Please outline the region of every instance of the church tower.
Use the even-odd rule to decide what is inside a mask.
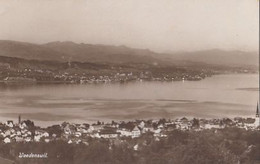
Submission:
[[[21,122],[21,115],[19,115],[18,120],[18,124],[22,123]]]
[[[260,122],[259,113],[258,102],[257,104],[256,112],[255,121],[255,127],[258,128],[256,127],[260,126]]]

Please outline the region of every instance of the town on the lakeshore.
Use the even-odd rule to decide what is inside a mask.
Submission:
[[[118,83],[134,82],[155,81],[167,82],[180,81],[198,81],[204,79],[213,75],[231,73],[257,73],[257,70],[247,67],[229,67],[225,69],[221,67],[200,68],[196,68],[176,67],[164,65],[158,65],[158,63],[153,63],[152,65],[146,64],[126,64],[122,65],[110,64],[82,63],[76,62],[56,63],[57,69],[52,69],[42,68],[38,66],[30,66],[30,64],[26,66],[21,67],[21,65],[15,66],[14,67],[15,63],[11,63],[12,59],[6,58],[0,56],[0,60],[4,61],[6,62],[0,62],[0,83],[9,84],[22,84],[47,83],[51,83],[88,84]],[[20,58],[15,60],[21,60]],[[47,64],[48,62],[44,63]]]
[[[25,68],[26,69],[9,72],[9,69],[0,71],[0,82],[9,84],[16,83],[59,83],[82,84],[91,84],[114,83],[122,83],[136,81],[136,82],[151,81],[198,81],[208,77],[212,76],[213,72],[208,72],[204,70],[200,70],[200,72],[192,71],[194,72],[186,73],[172,74],[168,73],[162,74],[154,74],[150,71],[134,72],[122,72],[119,67],[119,71],[107,74],[103,74],[97,75],[98,74],[89,75],[84,73],[80,74],[81,73],[58,72],[47,70],[39,70],[35,69]]]
[[[167,137],[167,134],[176,129],[183,131],[200,131],[208,129],[213,129],[218,130],[227,127],[232,127],[243,128],[247,130],[259,130],[260,128],[259,109],[257,105],[255,118],[248,118],[236,117],[233,119],[228,118],[218,119],[188,119],[184,117],[173,120],[160,119],[158,120],[138,120],[126,122],[122,121],[118,122],[113,121],[110,123],[98,122],[91,125],[86,123],[82,124],[73,124],[65,122],[59,125],[53,125],[46,128],[42,128],[34,125],[34,122],[27,120],[21,120],[21,116],[19,115],[17,124],[10,120],[4,123],[0,123],[0,142],[7,144],[14,142],[45,142],[47,143],[51,141],[60,140],[66,141],[69,144],[78,144],[82,143],[88,145],[89,138],[95,138],[112,139],[123,139],[126,137],[137,138],[144,134],[149,133],[153,135],[156,141],[161,139],[159,138]]]

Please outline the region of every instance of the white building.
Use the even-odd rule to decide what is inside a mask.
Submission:
[[[10,143],[11,142],[10,137],[9,139],[8,137],[4,139],[4,143]]]
[[[133,138],[138,137],[142,134],[141,133],[140,129],[136,126],[135,126],[131,133],[131,137]]]
[[[102,131],[104,132],[99,132],[100,137],[105,138],[117,138],[118,137],[120,133],[111,131]]]
[[[40,142],[41,136],[42,135],[35,135],[34,137],[34,141],[39,142]]]
[[[145,126],[145,122],[143,120],[139,125],[139,126],[142,130]]]
[[[7,126],[12,128],[14,125],[13,121],[9,120],[8,122],[7,120],[5,124],[7,125]]]
[[[118,129],[117,132],[121,133],[121,136],[125,136],[135,138],[140,136],[141,135],[141,131],[136,125],[133,129],[121,128]]]
[[[15,139],[16,142],[23,142],[23,138],[20,136],[16,136]]]

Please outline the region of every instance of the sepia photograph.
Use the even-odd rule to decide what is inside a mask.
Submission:
[[[259,91],[259,0],[0,0],[0,164],[260,164],[260,126]]]

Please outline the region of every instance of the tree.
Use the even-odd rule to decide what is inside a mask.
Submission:
[[[193,118],[192,123],[192,128],[199,128],[200,126],[199,120],[195,118]]]

